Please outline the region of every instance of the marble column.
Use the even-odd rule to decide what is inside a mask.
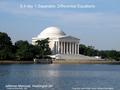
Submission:
[[[60,42],[60,46],[61,52],[61,55],[63,50],[62,49],[62,42]]]
[[[76,42],[74,45],[75,45],[74,51],[75,50],[74,52],[76,56]]]
[[[55,41],[55,55],[57,52],[57,41]]]
[[[53,53],[56,54],[56,40],[54,43],[54,49]]]
[[[60,41],[58,41],[58,55],[60,52]]]
[[[63,49],[62,40],[61,43],[61,54],[63,54]]]
[[[61,54],[61,41],[59,41],[59,54]]]
[[[73,54],[72,51],[73,51],[72,46],[72,41],[71,44],[71,54]]]
[[[68,41],[68,54],[70,54],[70,44],[69,46],[70,43]]]
[[[74,44],[74,55],[75,53],[75,42]]]
[[[63,53],[64,50],[63,45],[63,41],[62,44],[62,55],[64,52]]]
[[[70,42],[68,42],[68,52],[70,55]]]
[[[66,54],[68,54],[68,42],[66,42]]]
[[[69,51],[71,55],[71,41],[69,44]]]
[[[63,45],[64,45],[64,55],[65,53],[65,41]]]
[[[74,43],[72,43],[72,54],[74,54]]]
[[[75,42],[74,44],[74,55],[75,53]]]
[[[71,43],[71,55],[72,53],[72,41]]]
[[[79,53],[79,42],[78,44],[78,55]]]
[[[69,42],[67,42],[67,48],[68,46],[67,53],[68,55],[69,53]]]
[[[60,47],[61,51],[61,55],[63,52],[62,41],[60,46],[62,47]]]
[[[58,40],[57,42],[57,55],[58,53]]]

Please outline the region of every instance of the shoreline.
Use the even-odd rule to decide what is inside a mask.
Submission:
[[[53,64],[120,64],[120,61],[107,61],[93,60],[77,60],[75,61],[53,61]]]
[[[0,64],[34,64],[34,61],[16,61],[10,60],[12,61],[6,60],[2,60],[4,61],[0,61]]]
[[[101,60],[103,61],[97,60],[54,60],[52,64],[120,64],[120,61],[107,61],[103,60],[105,61]],[[34,61],[14,61],[10,60],[12,61],[7,60],[5,61],[0,61],[0,65],[3,64],[41,64],[39,63],[34,63]]]

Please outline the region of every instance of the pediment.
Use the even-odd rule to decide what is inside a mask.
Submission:
[[[73,40],[79,40],[81,39],[71,36],[63,36],[65,37],[61,37],[58,39],[62,39]]]

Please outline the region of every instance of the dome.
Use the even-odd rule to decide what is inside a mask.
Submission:
[[[55,38],[65,36],[66,34],[58,28],[56,27],[49,27],[45,29],[38,35],[38,38],[49,38],[47,37],[51,38]]]

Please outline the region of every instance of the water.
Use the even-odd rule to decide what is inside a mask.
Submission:
[[[12,64],[8,65],[0,65],[0,90],[93,90],[91,89],[98,90],[119,90],[120,88],[120,65],[116,65],[98,64],[67,64],[69,65],[65,64],[61,65],[57,64],[53,65],[53,64],[46,65],[48,64]],[[20,88],[19,85],[24,85],[24,86]],[[17,87],[10,86],[11,85],[13,85]],[[27,88],[24,87],[28,85],[28,88],[26,87]],[[37,86],[38,84],[38,87],[34,87]],[[9,88],[8,86],[9,85]],[[100,89],[101,88],[103,89]]]

